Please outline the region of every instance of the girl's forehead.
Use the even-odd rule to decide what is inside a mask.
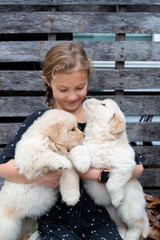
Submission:
[[[80,85],[80,84],[88,82],[88,75],[87,71],[81,70],[77,71],[75,71],[71,73],[59,73],[55,74],[54,80],[53,78],[52,80],[52,84],[67,86]]]

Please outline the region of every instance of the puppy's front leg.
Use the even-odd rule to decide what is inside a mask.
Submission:
[[[74,169],[70,169],[70,170],[67,169],[62,172],[62,175],[60,179],[60,190],[62,198],[63,201],[68,205],[75,205],[78,201],[80,196],[79,183],[79,177],[77,173]]]
[[[28,179],[34,179],[50,171],[61,169],[71,169],[72,167],[72,165],[69,160],[65,157],[52,151],[48,151],[38,153],[33,155],[32,153],[30,154],[28,153],[24,155],[24,159],[23,160],[18,158],[18,154],[15,158],[16,162],[16,165],[19,169],[20,173],[25,175]]]
[[[69,155],[68,155],[74,166],[77,170],[83,173],[87,172],[89,170],[91,163],[91,162],[88,150],[86,146],[82,145],[79,145],[75,147],[69,152]]]
[[[124,189],[126,184],[131,177],[131,176],[132,175],[127,172],[122,171],[119,169],[115,169],[114,171],[113,169],[109,176],[109,178],[106,184],[106,186],[111,198],[111,201],[114,207],[117,208],[120,206],[123,200],[124,196]]]

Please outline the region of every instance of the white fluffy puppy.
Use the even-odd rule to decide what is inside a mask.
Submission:
[[[102,184],[92,181],[85,181],[85,188],[95,202],[97,204],[105,207],[116,224],[122,238],[126,240],[138,240],[140,236],[147,237],[149,230],[149,223],[145,209],[145,200],[143,190],[137,179],[131,179],[133,170],[135,166],[135,155],[133,149],[129,144],[125,130],[125,118],[122,112],[116,103],[112,100],[108,99],[101,101],[94,99],[89,99],[84,102],[83,107],[87,123],[85,130],[85,146],[87,146],[91,160],[91,166],[97,168],[107,168],[111,170],[109,174],[109,179],[106,184]]]
[[[72,167],[71,162],[68,157],[70,150],[83,142],[83,134],[77,127],[77,122],[75,116],[62,110],[48,110],[41,117],[34,121],[34,122],[23,135],[20,141],[17,143],[15,155],[15,160],[16,166],[21,174],[23,174],[29,179],[34,179],[50,171],[59,169],[63,169],[60,181],[60,190],[63,200],[69,205],[75,205],[79,199],[80,194],[79,191],[79,178],[76,172]],[[56,203],[58,190],[41,184],[32,183],[30,184],[19,184],[6,181],[0,193],[0,240],[17,240],[20,232],[22,221],[26,216],[33,217],[37,217],[43,214],[51,208]]]

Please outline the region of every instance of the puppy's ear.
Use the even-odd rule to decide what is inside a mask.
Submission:
[[[59,120],[49,127],[46,131],[46,135],[50,138],[56,143],[62,145],[64,145],[65,146],[67,142],[67,136],[66,129],[65,125],[64,120],[61,119]]]
[[[110,133],[113,134],[117,134],[124,131],[125,129],[125,124],[123,120],[122,120],[120,116],[119,116],[115,113],[114,113],[111,119],[110,126],[111,126]]]

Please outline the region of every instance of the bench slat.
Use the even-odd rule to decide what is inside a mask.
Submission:
[[[109,12],[111,13],[101,12],[88,12],[87,14],[84,12],[56,12],[52,13],[48,12],[10,12],[9,15],[3,12],[2,11],[0,21],[0,33],[43,33],[70,32],[74,33],[83,32],[98,32],[127,33],[160,33],[160,13],[136,13],[138,12],[129,13],[123,12],[119,13]]]
[[[77,43],[82,43],[85,50],[87,54],[92,60],[97,61],[160,61],[160,42],[133,42],[129,41],[127,42],[123,41],[115,42],[93,42],[87,41]],[[43,60],[47,51],[52,47],[64,41],[29,41],[23,42],[17,41],[13,42],[1,42],[0,47],[0,62],[38,62]],[[98,51],[94,50],[98,49]]]
[[[159,187],[160,179],[159,169],[144,169],[144,173],[138,178],[140,182],[143,185],[141,186],[150,187]]]
[[[159,141],[160,139],[160,138],[157,134],[157,132],[160,132],[160,124],[156,122],[151,122],[153,123],[127,123],[127,131],[129,139],[129,141],[133,142],[138,141],[150,142],[151,141]],[[7,144],[14,136],[20,125],[20,123],[0,123],[0,144]]]
[[[98,70],[90,76],[88,90],[109,90],[113,89],[117,90],[130,89],[160,89],[160,69],[139,69],[117,70]],[[42,71],[0,71],[0,90],[7,91],[7,90],[16,91],[43,91],[45,90],[43,82],[41,78],[42,74]]]
[[[148,96],[142,95],[144,96],[124,95],[126,96],[120,95],[116,95],[114,96],[110,95],[102,96],[98,96],[98,92],[96,96],[88,96],[88,98],[92,98],[103,99],[110,98],[114,100],[118,103],[125,115],[137,116],[138,115],[160,115],[160,96]],[[24,97],[25,96],[9,96],[7,97],[1,97],[0,100],[0,117],[18,117],[27,116],[34,111],[38,109],[41,109],[46,108],[45,99],[45,97],[33,96],[32,97],[28,96]]]
[[[62,0],[53,0],[55,1],[50,0],[46,1],[47,0],[27,0],[27,2],[26,4],[26,0],[11,0],[13,1],[7,0],[1,0],[0,3],[0,5],[98,5],[96,4],[101,5],[159,5],[159,1],[157,0],[144,0],[138,1],[140,0],[134,0],[130,1],[126,0],[121,1],[117,0],[86,0],[66,0],[60,1]]]

